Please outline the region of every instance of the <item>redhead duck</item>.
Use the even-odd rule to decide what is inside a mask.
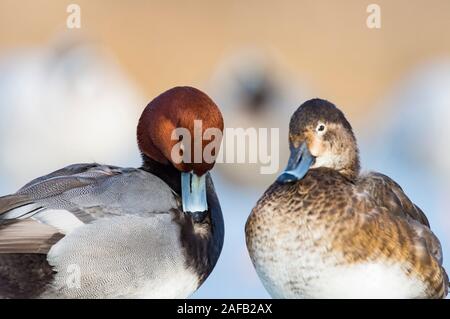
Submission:
[[[194,120],[202,120],[202,130],[213,128],[223,130],[223,118],[217,106],[206,94],[192,87],[176,87],[160,95],[148,104],[141,116],[137,129],[138,146],[142,154],[143,164],[141,168],[125,168],[96,164],[75,164],[31,181],[14,194],[0,198],[0,296],[4,298],[186,298],[202,284],[216,264],[223,245],[224,228],[221,210],[209,172],[214,165],[214,161],[179,162],[172,159],[171,150],[178,140],[172,140],[173,129],[180,127],[187,128],[192,134]]]
[[[339,109],[329,102],[321,99],[312,99],[301,105],[291,118],[289,140],[291,156],[286,169],[261,197],[249,216],[246,226],[246,239],[248,250],[259,277],[271,295],[278,298],[444,298],[448,291],[448,278],[442,264],[442,254],[440,242],[431,230],[426,216],[405,194],[400,186],[389,177],[379,173],[361,174],[357,144],[350,124]]]

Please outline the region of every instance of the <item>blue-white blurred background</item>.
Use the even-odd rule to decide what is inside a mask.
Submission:
[[[433,230],[443,243],[445,266],[450,271],[450,157],[450,0],[416,0],[376,1],[381,10],[381,29],[369,29],[366,24],[368,5],[373,1],[259,1],[142,1],[98,0],[94,1],[16,0],[0,0],[0,195],[11,193],[31,179],[71,163],[94,161],[125,166],[138,166],[140,162],[135,141],[135,127],[141,111],[152,98],[166,89],[178,85],[193,85],[205,91],[221,106],[227,127],[280,127],[280,171],[288,158],[287,127],[291,113],[306,99],[318,96],[332,101],[344,111],[353,125],[359,141],[364,170],[378,170],[394,178],[429,217]],[[217,164],[214,173],[215,184],[222,205],[226,226],[225,246],[218,264],[210,277],[194,296],[198,298],[269,298],[255,274],[245,248],[244,225],[251,208],[276,175],[260,175],[258,164]],[[67,29],[67,6],[75,2],[81,9],[81,28]]]

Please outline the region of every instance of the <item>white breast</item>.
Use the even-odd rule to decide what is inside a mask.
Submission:
[[[363,263],[351,265],[335,266],[318,263],[313,267],[309,267],[304,263],[291,261],[289,267],[283,266],[277,270],[276,265],[266,265],[259,269],[258,273],[262,272],[264,285],[271,295],[276,298],[353,298],[357,299],[372,298],[419,298],[424,296],[426,286],[416,278],[408,276],[399,264],[388,264],[380,262]]]
[[[343,266],[331,269],[323,274],[320,279],[315,284],[318,288],[319,296],[326,298],[386,298],[393,299],[414,298],[419,298],[424,296],[425,290],[424,284],[416,278],[408,276],[399,264],[394,264],[390,265],[379,262],[380,263],[365,263],[349,266]]]

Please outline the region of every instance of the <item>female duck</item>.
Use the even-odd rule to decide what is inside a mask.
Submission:
[[[442,265],[442,255],[440,243],[430,229],[427,219],[421,210],[409,200],[399,185],[387,176],[375,172],[361,176],[357,145],[352,129],[342,112],[329,102],[317,98],[304,103],[293,115],[290,122],[290,144],[291,156],[286,169],[268,189],[253,209],[246,225],[246,237],[249,253],[259,276],[271,295],[279,298],[442,298],[448,294],[448,278]]]
[[[15,193],[0,198],[0,298],[118,298],[122,297],[145,298],[186,298],[200,286],[215,266],[222,248],[224,232],[221,209],[208,171],[213,167],[215,161],[181,162],[173,159],[172,150],[178,141],[171,136],[174,129],[180,127],[188,129],[194,139],[194,120],[202,120],[202,130],[213,128],[223,130],[223,121],[219,109],[205,93],[190,87],[176,87],[162,94],[149,103],[142,114],[137,129],[138,143],[143,159],[143,167],[135,169],[96,164],[74,164],[32,181]],[[205,147],[204,141],[199,145]]]

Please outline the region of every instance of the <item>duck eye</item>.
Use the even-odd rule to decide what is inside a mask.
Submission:
[[[326,128],[324,124],[321,123],[316,127],[316,131],[320,133],[323,133],[324,132]]]

